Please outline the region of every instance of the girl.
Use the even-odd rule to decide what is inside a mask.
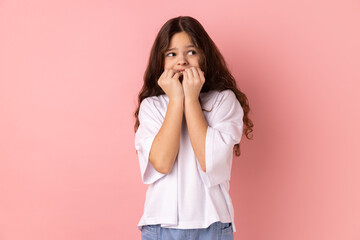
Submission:
[[[148,185],[143,215],[137,227],[142,231],[142,239],[232,239],[235,231],[233,206],[229,193],[229,184],[233,154],[240,155],[239,143],[243,133],[249,138],[253,125],[248,116],[250,110],[246,96],[237,87],[234,78],[230,73],[220,52],[200,23],[194,18],[181,16],[167,21],[160,30],[153,45],[144,78],[144,84],[138,97],[138,107],[135,113],[135,146],[138,155],[143,183]]]

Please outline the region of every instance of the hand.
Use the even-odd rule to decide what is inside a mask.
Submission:
[[[178,73],[178,72],[174,74],[174,70],[170,69],[165,69],[164,71],[159,78],[157,82],[158,84],[170,99],[179,99],[183,100],[184,98],[184,93],[183,88],[179,80],[180,73]]]
[[[191,101],[195,100],[198,101],[198,98],[203,85],[205,83],[205,79],[204,72],[198,67],[190,67],[192,68],[187,68],[183,73],[183,80],[182,84],[184,91],[185,100],[187,101]]]

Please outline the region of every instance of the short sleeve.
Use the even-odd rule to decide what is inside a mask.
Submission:
[[[243,130],[243,110],[233,91],[229,90],[226,90],[219,93],[219,103],[214,106],[213,113],[211,116],[207,130],[206,137],[205,150],[206,172],[203,171],[198,162],[198,167],[202,180],[208,188],[226,181],[230,180],[233,155],[233,149],[234,145],[240,142]]]
[[[155,170],[150,161],[149,160],[149,156],[152,144],[154,139],[161,127],[163,122],[162,117],[159,111],[155,108],[154,104],[150,102],[148,98],[146,98],[140,103],[139,113],[138,115],[140,124],[136,132],[135,137],[135,148],[137,151],[139,161],[142,180],[144,184],[151,184],[153,183],[165,175]]]

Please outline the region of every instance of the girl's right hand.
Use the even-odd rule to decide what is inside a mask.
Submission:
[[[159,78],[157,83],[162,89],[170,99],[176,99],[183,100],[184,98],[184,93],[182,85],[180,82],[179,77],[180,77],[180,73],[178,72],[174,74],[174,70],[170,69],[165,69],[164,71]]]

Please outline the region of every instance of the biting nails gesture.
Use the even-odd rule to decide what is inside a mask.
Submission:
[[[157,82],[158,84],[166,94],[169,98],[169,100],[183,100],[184,98],[184,93],[183,88],[179,80],[180,73],[178,72],[174,73],[174,70],[170,69],[165,69],[164,71],[159,78]]]
[[[183,73],[183,81],[182,83],[184,91],[185,100],[187,101],[191,101],[195,100],[198,101],[198,98],[203,85],[205,83],[205,79],[204,72],[198,67],[191,67],[186,69]]]

